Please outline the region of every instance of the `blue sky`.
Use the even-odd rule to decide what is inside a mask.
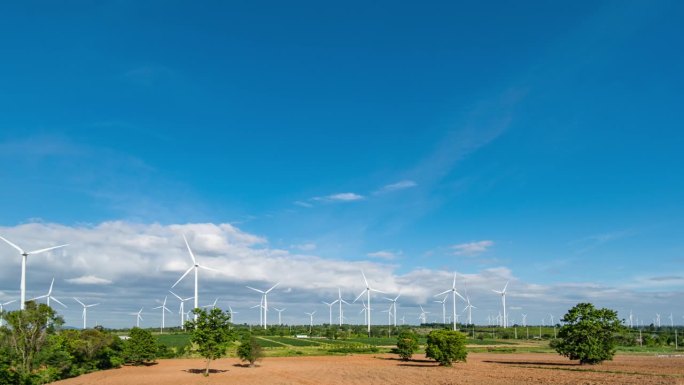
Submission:
[[[453,270],[472,282],[472,294],[482,305],[481,319],[498,308],[490,290],[512,281],[509,303],[541,318],[550,306],[557,315],[576,302],[589,300],[624,311],[639,309],[648,321],[657,313],[677,312],[684,286],[684,207],[682,101],[684,54],[675,48],[684,31],[680,2],[493,2],[489,3],[317,2],[120,2],[102,4],[33,2],[0,5],[0,168],[0,234],[39,248],[52,241],[73,243],[66,251],[29,262],[29,292],[55,275],[62,291],[96,298],[115,291],[123,297],[102,307],[113,314],[149,300],[143,293],[161,297],[184,269],[183,231],[219,266],[235,270],[210,279],[205,295],[225,296],[230,303],[242,305],[244,286],[285,280],[298,312],[310,311],[338,286],[347,284],[350,297],[362,289],[360,267],[377,273],[378,285],[405,293],[406,311],[431,301],[432,284],[449,286]],[[12,267],[0,273],[0,299],[17,297],[17,263],[10,247],[1,246],[0,257]],[[132,265],[141,258],[149,262],[150,276],[140,275],[140,293],[129,290]],[[301,275],[300,262],[336,272],[325,279]],[[156,238],[157,251],[111,245],[129,238],[142,248]],[[126,323],[128,316],[108,315],[114,325]],[[97,262],[122,265],[120,269],[97,269]],[[57,263],[57,255],[69,261],[68,268]],[[559,291],[567,301],[553,300]]]

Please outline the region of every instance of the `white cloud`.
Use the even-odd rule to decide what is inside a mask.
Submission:
[[[312,251],[316,249],[317,245],[314,243],[305,243],[301,244],[295,244],[290,246],[291,249],[295,249],[303,251]]]
[[[325,197],[319,198],[314,198],[318,200],[336,202],[344,202],[357,201],[365,198],[361,195],[350,192],[340,193],[329,195]]]
[[[309,208],[313,207],[313,204],[303,201],[295,201],[294,204],[301,207]]]
[[[74,284],[81,285],[102,285],[111,284],[113,281],[106,279],[94,276],[95,275],[85,275],[80,277],[68,279],[64,281]]]
[[[403,180],[396,183],[386,185],[379,189],[373,194],[382,194],[402,190],[410,188],[417,186],[417,183],[411,180]]]
[[[494,242],[490,240],[485,240],[481,241],[460,244],[454,245],[450,248],[454,249],[454,255],[474,256],[482,253],[488,250],[492,245],[493,247]]]
[[[397,253],[391,251],[385,250],[369,253],[366,255],[373,258],[377,258],[381,259],[390,260],[396,259],[400,254],[401,256],[401,252],[397,252]]]

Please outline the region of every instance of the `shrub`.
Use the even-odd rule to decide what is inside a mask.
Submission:
[[[139,365],[154,361],[156,358],[158,347],[155,339],[150,331],[144,330],[137,327],[133,327],[130,332],[129,339],[125,341],[123,351],[123,361],[135,365]]]
[[[396,352],[402,360],[406,361],[410,360],[412,356],[418,348],[418,340],[417,335],[413,332],[409,330],[404,330],[400,332],[397,341],[397,347]]]
[[[258,343],[255,337],[250,334],[245,334],[242,338],[239,346],[237,349],[237,354],[239,358],[243,361],[248,361],[250,367],[254,367],[256,361],[262,359],[263,355],[263,349]]]
[[[426,352],[426,357],[434,359],[444,366],[451,366],[452,362],[457,361],[466,361],[467,353],[465,345],[466,341],[466,336],[462,333],[457,331],[441,330],[434,330],[428,334]]]

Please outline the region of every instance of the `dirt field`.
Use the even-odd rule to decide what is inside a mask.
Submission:
[[[194,372],[204,366],[203,360],[191,359],[161,360],[157,365],[146,367],[128,367],[95,373],[54,383],[61,385],[97,384],[102,385],[176,385],[199,384],[281,385],[288,384],[319,385],[331,384],[372,385],[404,384],[409,385],[492,384],[631,384],[639,385],[656,384],[684,384],[684,357],[618,356],[613,361],[593,366],[582,366],[554,354],[505,354],[471,353],[468,357],[468,362],[456,364],[451,368],[438,367],[435,363],[415,355],[416,361],[403,362],[390,355],[374,355],[267,358],[256,368],[242,367],[235,358],[214,361],[211,366],[215,371],[208,378]]]

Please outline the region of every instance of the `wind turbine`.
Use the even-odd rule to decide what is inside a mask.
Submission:
[[[199,264],[196,259],[185,236],[183,234],[183,238],[187,247],[190,256],[192,260],[193,264],[172,286],[172,288],[176,286],[181,280],[193,270],[194,270],[194,309],[199,308],[198,301],[198,269],[200,268],[211,271],[219,272],[218,270],[208,267]],[[195,314],[195,320],[197,320],[197,314]]]
[[[52,296],[52,291],[54,282],[54,278],[53,278],[48,292],[47,294],[30,299],[31,300],[36,300],[44,298],[48,299],[47,300],[47,305],[50,306],[50,298],[64,307],[66,308],[67,306],[61,302],[56,298]]]
[[[314,312],[310,313],[304,313],[310,316],[310,333],[309,333],[310,335],[312,331],[313,321],[313,317],[316,312],[315,310]]]
[[[435,301],[433,302],[440,303],[442,306],[443,322],[441,323],[446,324],[446,307],[445,303],[448,297],[448,295],[447,295],[440,301]]]
[[[136,313],[132,313],[132,315],[136,315],[136,327],[140,328],[139,327],[139,322],[144,320],[141,315],[143,309],[141,306],[141,309]]]
[[[473,306],[470,301],[469,296],[466,295],[466,300],[467,304],[465,308],[464,307],[464,311],[468,311],[468,324],[471,325],[472,325],[472,309],[476,308],[478,307]]]
[[[274,311],[275,309],[278,313],[278,324],[281,325],[282,325],[281,316],[282,312],[287,309],[284,309],[286,308],[280,309],[274,307]]]
[[[162,321],[160,330],[160,334],[163,334],[163,329],[165,325],[165,311],[166,311],[170,313],[172,312],[165,306],[167,301],[167,296],[165,296],[164,300],[162,304],[162,305],[152,308],[155,309],[161,309]]]
[[[59,248],[67,246],[67,244],[45,248],[32,251],[25,251],[21,248],[3,237],[0,236],[0,239],[20,252],[22,256],[21,280],[20,283],[20,310],[25,310],[26,292],[25,284],[26,280],[26,268],[27,258],[29,255],[33,255],[45,252]]]
[[[522,319],[523,327],[526,327],[527,325],[526,318],[527,320],[527,314],[523,313],[522,314]]]
[[[330,303],[323,301],[321,302],[325,304],[329,307],[329,325],[332,325],[332,308],[335,303],[337,303],[337,300],[334,301]]]
[[[211,308],[212,310],[217,307],[216,306],[216,305],[219,298],[218,297],[214,299],[216,300],[211,304],[202,306],[204,308]]]
[[[184,309],[184,302],[193,298],[194,297],[189,297],[184,299],[179,296],[175,293],[171,291],[168,291],[177,298],[180,302],[179,313],[181,317],[181,326],[183,330],[185,330],[184,319],[185,314]]]
[[[506,304],[505,299],[507,286],[509,282],[507,282],[503,289],[504,290],[499,291],[495,290],[492,289],[492,291],[501,295],[502,301],[503,313],[502,324],[503,328],[507,328],[506,308]]]
[[[267,327],[267,317],[268,309],[267,294],[280,284],[281,283],[277,283],[269,289],[265,291],[248,286],[245,286],[248,288],[257,292],[262,293],[263,321],[263,328],[266,329]]]
[[[420,319],[423,324],[427,323],[427,317],[425,316],[431,312],[426,312],[422,307],[422,305],[419,305],[421,310],[421,312],[418,318]]]
[[[453,329],[455,332],[456,328],[457,317],[456,308],[456,295],[465,301],[465,298],[456,291],[456,273],[454,273],[454,277],[453,281],[452,288],[445,291],[441,293],[435,295],[435,298],[436,297],[452,292],[452,302],[453,310]]]
[[[16,302],[16,300],[12,300],[4,303],[0,303],[0,326],[4,325],[3,324],[3,314],[4,306],[5,306],[14,302]]]
[[[86,329],[87,321],[87,308],[93,307],[99,305],[99,303],[92,304],[86,305],[75,297],[73,297],[73,299],[83,306],[82,319],[83,317],[83,329]]]
[[[348,302],[341,298],[341,290],[342,289],[338,288],[338,297],[337,301],[339,305],[339,325],[342,326],[344,317],[343,314],[342,303],[349,304]]]
[[[390,310],[394,311],[393,312],[392,314],[394,325],[392,326],[396,327],[397,317],[396,313],[397,307],[397,301],[401,294],[400,292],[394,299],[389,298],[385,297],[385,299],[391,302]]]
[[[234,312],[231,306],[230,305],[228,306],[231,322],[231,323],[235,324],[235,322],[233,314],[237,314],[240,312]]]
[[[369,338],[371,334],[371,304],[370,300],[371,296],[370,295],[371,291],[380,293],[385,294],[384,292],[371,288],[367,280],[363,271],[361,271],[366,287],[362,293],[352,302],[355,302],[365,294],[363,293],[367,294],[367,301],[368,305],[366,313],[367,323],[367,327]]]

